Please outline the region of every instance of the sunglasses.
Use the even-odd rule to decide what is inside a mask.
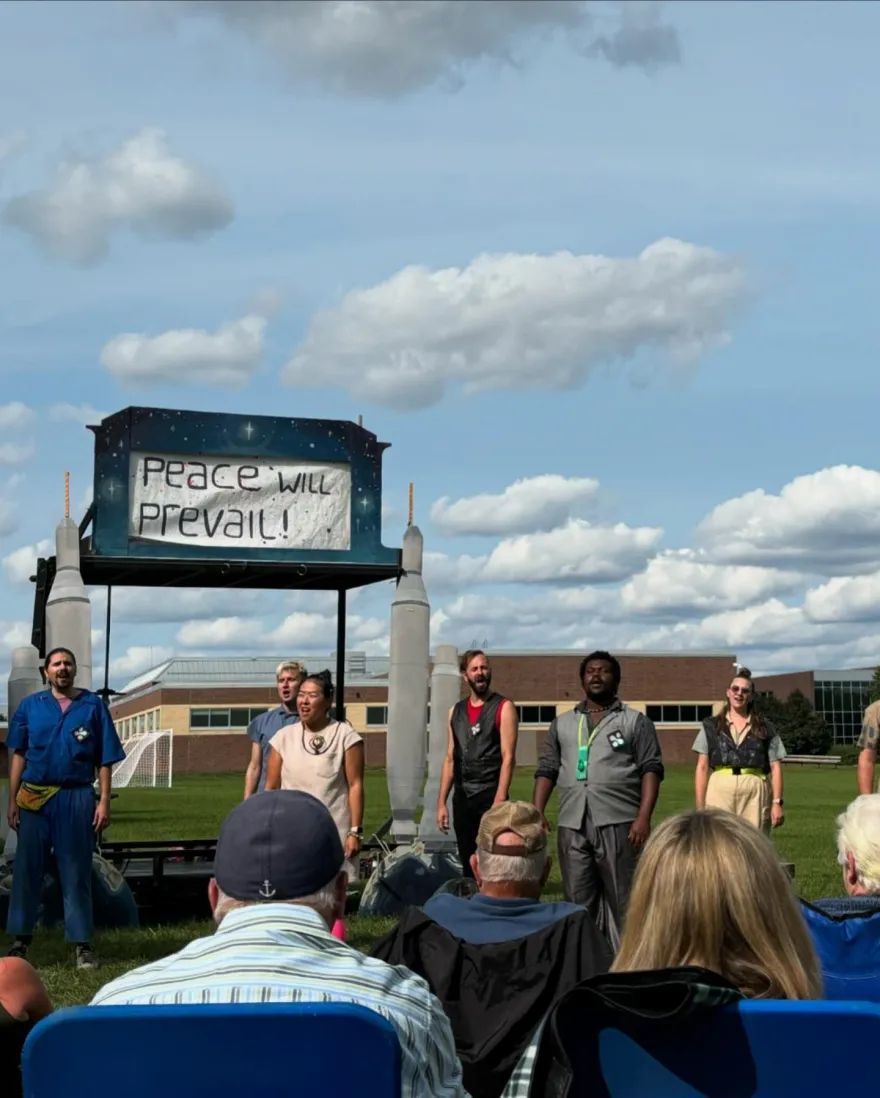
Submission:
[[[736,694],[750,694],[750,688],[730,687],[730,692]]]

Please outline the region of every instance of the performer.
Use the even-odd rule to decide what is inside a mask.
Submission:
[[[251,756],[246,770],[244,792],[244,800],[265,789],[268,749],[272,738],[284,725],[297,723],[299,719],[296,699],[307,669],[297,661],[284,661],[276,668],[276,681],[280,705],[258,716],[248,725],[247,734],[251,742]]]
[[[617,696],[621,677],[620,663],[607,652],[599,651],[589,654],[580,664],[580,677],[586,700],[553,720],[547,732],[536,771],[533,802],[546,819],[546,807],[554,787],[559,786],[559,854],[565,900],[584,905],[616,951],[639,852],[650,834],[652,816],[664,771],[659,743],[653,723],[642,713],[623,704]]]
[[[863,719],[861,735],[857,743],[859,750],[857,776],[858,790],[860,795],[869,795],[875,793],[875,769],[878,746],[880,742],[880,700],[872,703],[866,708]]]
[[[467,650],[460,659],[460,670],[470,694],[449,710],[447,752],[442,771],[437,808],[437,825],[444,834],[449,832],[448,797],[453,790],[453,824],[463,876],[473,878],[471,859],[476,850],[477,835],[483,814],[495,804],[507,800],[515,765],[518,730],[518,720],[515,705],[511,700],[491,690],[492,673],[486,654],[479,650]]]
[[[705,719],[692,747],[698,755],[695,777],[695,796],[697,809],[712,807],[723,809],[742,817],[767,833],[784,823],[782,760],[786,754],[785,748],[773,725],[756,711],[752,678],[748,668],[739,668],[727,691],[727,701],[718,715]]]
[[[90,944],[93,930],[92,885],[92,858],[97,837],[110,823],[111,767],[126,757],[106,705],[96,693],[75,687],[76,663],[74,653],[58,647],[45,656],[45,676],[50,689],[23,698],[12,719],[6,741],[10,754],[8,824],[18,832],[7,932],[15,938],[10,955],[25,958],[33,933],[42,893],[45,866],[50,850],[54,851],[62,893],[66,940],[76,943],[76,963],[79,968],[95,968],[97,963]],[[93,786],[97,769],[100,795],[96,805]]]
[[[331,813],[339,830],[346,858],[345,867],[350,879],[357,879],[357,864],[363,836],[364,788],[364,746],[362,738],[348,722],[331,720],[328,713],[334,696],[330,672],[326,671],[304,678],[297,694],[297,707],[301,723],[285,725],[271,738],[267,763],[266,790],[290,789],[308,792],[321,801]]]

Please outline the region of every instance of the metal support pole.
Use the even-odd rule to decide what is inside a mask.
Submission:
[[[108,585],[107,590],[106,620],[105,625],[105,651],[104,684],[103,695],[105,703],[109,706],[109,699],[111,692],[109,688],[110,637],[111,621],[112,587]]]
[[[338,592],[336,656],[337,660],[335,690],[335,716],[338,721],[345,721],[345,700],[344,696],[345,680],[346,613],[346,591],[343,587]]]

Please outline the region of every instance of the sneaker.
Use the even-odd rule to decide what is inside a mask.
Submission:
[[[14,957],[22,959],[26,959],[29,947],[29,943],[20,939],[16,939],[7,954],[10,957]]]
[[[78,945],[76,948],[76,967],[79,969],[96,969],[99,965],[90,946],[86,945]]]

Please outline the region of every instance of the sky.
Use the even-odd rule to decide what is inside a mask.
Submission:
[[[0,482],[0,664],[30,637],[35,557],[50,552],[69,470],[73,517],[81,518],[92,495],[93,437],[85,426],[128,405],[362,421],[384,442],[383,543],[400,546],[411,481],[432,611],[432,642],[503,649],[729,652],[757,673],[880,663],[880,378],[875,304],[880,286],[880,150],[875,142],[880,6],[855,2],[611,2],[443,0],[53,3],[9,0],[0,6]],[[172,654],[327,656],[335,644],[334,595],[130,589],[114,592],[109,677],[114,688]],[[348,647],[386,655],[393,584],[383,583],[349,599]],[[93,591],[96,685],[103,681],[104,591]]]

